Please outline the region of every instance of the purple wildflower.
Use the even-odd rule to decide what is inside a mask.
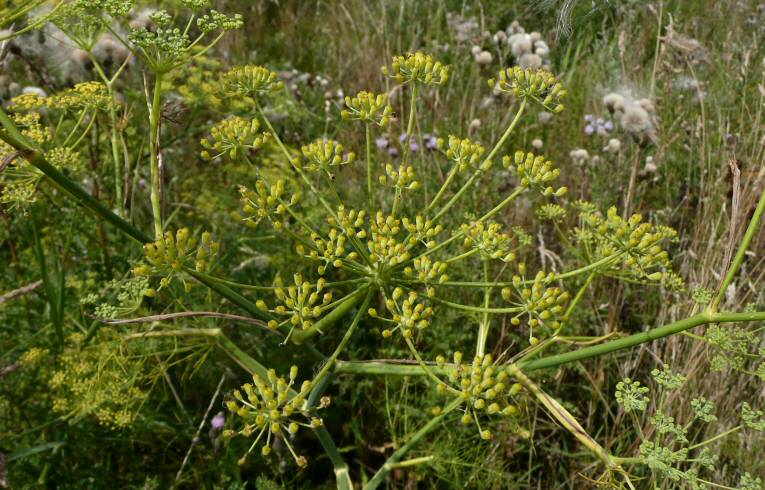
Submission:
[[[392,146],[388,148],[388,152],[389,156],[396,158],[399,154],[398,149]]]
[[[389,141],[387,137],[382,136],[378,138],[375,141],[378,148],[381,149],[387,148],[389,145]]]
[[[407,139],[407,134],[406,132],[402,132],[399,137],[399,142],[403,145]]]
[[[412,152],[416,152],[419,151],[420,147],[418,143],[416,141],[412,140],[410,143],[410,149]]]
[[[211,421],[211,425],[213,429],[221,429],[225,424],[225,417],[223,414],[219,413],[213,417]]]
[[[425,134],[423,138],[423,141],[426,149],[430,150],[434,150],[437,149],[438,142],[438,138],[434,135],[429,134]]]
[[[595,132],[595,128],[590,124],[587,124],[584,130],[586,135],[591,135]]]

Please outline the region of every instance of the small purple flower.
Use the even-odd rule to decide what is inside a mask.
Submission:
[[[586,135],[591,135],[595,132],[595,128],[590,124],[587,124],[584,130]]]
[[[603,126],[606,131],[610,133],[612,131],[613,131],[614,126],[612,121],[606,121],[604,125]]]
[[[375,140],[376,144],[379,149],[383,149],[388,147],[389,145],[389,141],[387,137],[381,136]]]
[[[388,152],[389,156],[396,158],[399,154],[398,149],[392,146],[388,148]]]
[[[406,132],[402,132],[399,137],[399,143],[403,145],[407,139],[407,134]]]
[[[420,147],[418,143],[416,141],[412,140],[410,143],[410,149],[412,152],[416,152],[419,151]]]
[[[426,149],[430,150],[434,150],[437,149],[438,143],[438,139],[435,135],[429,134],[425,134],[423,138],[423,141]]]
[[[213,429],[221,429],[225,424],[225,417],[223,414],[219,413],[213,417],[211,421],[211,425]]]
[[[592,123],[594,118],[592,115],[588,114],[587,113],[584,117],[585,122],[591,123],[591,121]]]

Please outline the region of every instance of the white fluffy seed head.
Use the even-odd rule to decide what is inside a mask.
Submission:
[[[536,69],[540,68],[542,64],[542,60],[540,56],[536,54],[532,53],[526,53],[520,57],[518,63],[521,67],[526,68]]]
[[[492,55],[490,52],[486,51],[482,51],[475,55],[475,59],[478,64],[484,66],[489,65],[492,63],[493,59]]]
[[[630,104],[624,111],[621,118],[621,124],[626,131],[635,134],[642,134],[648,132],[651,127],[651,123],[650,118],[646,110],[638,104]]]
[[[604,97],[603,102],[609,112],[613,113],[616,112],[623,112],[625,109],[625,98],[621,95],[617,93],[613,92],[608,94]]]

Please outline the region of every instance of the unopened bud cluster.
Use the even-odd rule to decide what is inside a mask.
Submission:
[[[552,285],[555,279],[555,274],[551,272],[545,274],[542,270],[537,273],[532,281],[523,281],[526,270],[525,264],[521,263],[518,266],[518,273],[512,277],[512,287],[506,287],[502,289],[501,294],[506,301],[521,308],[520,312],[510,320],[513,325],[521,325],[521,319],[525,317],[530,330],[530,344],[535,344],[539,341],[533,334],[533,329],[542,326],[555,330],[560,329],[564,314],[564,306],[570,298],[569,294],[558,287]]]
[[[212,258],[218,253],[220,246],[218,242],[214,242],[209,232],[202,233],[201,238],[191,235],[189,228],[181,228],[175,233],[168,231],[159,239],[154,242],[144,245],[144,253],[145,263],[134,268],[133,272],[138,276],[145,276],[153,274],[161,274],[167,276],[162,278],[161,287],[167,286],[173,275],[191,268],[199,272],[206,271]]]
[[[303,155],[308,162],[306,168],[313,172],[321,170],[329,173],[331,167],[337,167],[351,163],[356,159],[356,154],[353,152],[344,153],[344,146],[335,140],[327,139],[319,139],[307,145],[302,146],[301,150]]]
[[[407,293],[401,288],[395,288],[389,298],[386,298],[385,304],[388,311],[393,315],[393,319],[388,319],[379,317],[382,321],[387,321],[395,325],[393,328],[383,330],[382,334],[384,338],[388,338],[392,336],[395,331],[400,331],[405,338],[412,338],[415,329],[420,330],[427,328],[430,324],[430,319],[433,314],[433,309],[418,300],[418,294],[412,290]],[[367,312],[373,317],[378,317],[377,313],[373,308]]]
[[[272,441],[279,437],[284,441],[298,466],[303,467],[307,466],[307,458],[296,454],[289,441],[302,427],[314,429],[323,425],[323,420],[313,415],[316,410],[305,410],[306,401],[303,395],[311,389],[311,381],[303,381],[299,394],[294,391],[298,370],[297,366],[291,366],[288,380],[283,376],[277,376],[275,370],[269,368],[265,380],[257,374],[253,374],[253,382],[244,384],[240,389],[234,391],[232,398],[225,403],[230,412],[241,419],[242,428],[225,430],[223,434],[226,439],[238,434],[246,438],[256,437],[246,454],[239,461],[240,465],[245,463],[247,457],[262,440],[261,454],[266,457],[271,453]],[[328,397],[323,397],[317,409],[325,408],[330,402]]]
[[[349,253],[346,249],[347,235],[337,229],[333,228],[328,233],[326,238],[314,233],[310,236],[315,248],[309,252],[308,257],[322,263],[318,268],[318,273],[323,276],[330,265],[336,268],[341,268],[343,264],[342,259],[355,260],[358,256],[357,252],[353,251]]]
[[[209,139],[204,137],[200,142],[204,149],[201,153],[202,159],[211,160],[226,154],[234,161],[241,152],[260,149],[269,137],[268,133],[259,133],[260,125],[259,121],[254,118],[250,120],[236,116],[221,121],[211,128]]]
[[[516,256],[515,252],[510,249],[511,238],[508,234],[501,232],[502,226],[498,223],[491,221],[486,222],[482,221],[478,221],[468,224],[462,224],[461,229],[464,236],[463,243],[465,247],[479,250],[482,258],[489,259],[497,259],[507,262],[511,262],[515,260]]]
[[[449,280],[446,272],[448,264],[445,262],[431,259],[426,255],[415,258],[412,262],[413,265],[405,267],[404,274],[410,277],[414,277],[425,285],[443,283]],[[429,289],[429,296],[432,296],[431,289]]]
[[[517,151],[514,156],[513,162],[508,155],[503,158],[503,164],[505,168],[509,168],[514,164],[521,186],[526,187],[532,187],[540,189],[545,196],[551,196],[562,197],[567,191],[567,187],[559,187],[557,190],[548,184],[559,177],[560,171],[558,168],[554,168],[552,162],[539,155],[535,155],[531,152],[525,153],[521,151]]]
[[[249,189],[244,186],[240,186],[239,190],[241,195],[242,211],[245,215],[244,219],[248,226],[255,227],[264,219],[268,219],[277,231],[282,228],[282,215],[286,212],[288,207],[295,205],[299,200],[299,194],[293,194],[288,202],[284,200],[285,191],[285,181],[281,179],[277,180],[276,183],[269,186],[263,179],[257,181],[254,190]]]
[[[447,157],[455,163],[458,172],[462,172],[469,168],[477,169],[481,161],[481,159],[485,151],[484,147],[479,144],[471,142],[468,138],[462,139],[451,134],[448,138],[448,144],[441,137],[438,141],[439,148],[444,152]]]
[[[518,98],[530,98],[537,101],[548,110],[558,113],[564,110],[562,100],[566,95],[566,91],[551,72],[541,68],[539,69],[523,68],[518,66],[500,70],[497,79],[489,79],[488,83],[490,87],[500,92],[510,93]]]
[[[374,123],[382,127],[386,127],[393,113],[393,108],[388,102],[388,98],[387,94],[375,94],[367,91],[363,91],[352,97],[346,95],[345,100],[346,109],[341,112],[341,117],[346,120],[358,120],[365,123]]]
[[[293,284],[285,288],[280,276],[276,276],[276,285],[274,292],[279,304],[272,309],[262,300],[258,300],[256,304],[260,309],[271,312],[277,315],[289,317],[288,320],[292,328],[298,327],[305,330],[311,327],[316,319],[320,317],[325,306],[331,303],[333,295],[330,291],[324,292],[325,279],[319,278],[315,285],[305,280],[299,272],[293,275]],[[275,320],[271,320],[267,325],[272,328],[276,328],[278,324]]]
[[[409,244],[413,245],[419,242],[424,244],[428,248],[433,248],[436,244],[435,237],[444,230],[442,224],[435,224],[431,221],[420,215],[416,215],[413,221],[406,217],[402,217],[402,225],[410,234]]]
[[[448,381],[437,385],[437,390],[439,394],[451,396],[455,393],[461,399],[464,405],[464,413],[461,418],[462,424],[467,425],[475,423],[479,431],[481,438],[487,440],[492,439],[492,433],[487,429],[482,429],[478,418],[479,414],[506,416],[515,416],[518,412],[518,407],[510,401],[521,392],[522,388],[519,384],[510,384],[508,372],[501,367],[495,365],[491,355],[475,356],[471,364],[462,364],[462,352],[455,352],[452,365],[446,366],[444,356],[437,356],[437,365],[445,370]],[[436,407],[433,413],[440,413],[440,407]]]
[[[416,175],[413,166],[402,164],[395,168],[391,163],[385,165],[385,175],[381,175],[379,178],[380,183],[384,185],[390,185],[398,190],[415,190],[419,188],[420,184],[416,179]]]
[[[439,85],[444,83],[448,80],[449,72],[449,68],[438,61],[431,55],[420,52],[410,53],[405,56],[394,56],[391,66],[383,66],[381,69],[383,75],[395,78],[399,83],[416,82]]]
[[[397,235],[401,232],[401,221],[391,215],[384,215],[380,210],[370,224],[370,236],[367,242],[368,249],[370,253],[370,259],[372,262],[392,267],[400,264],[411,258],[406,246],[397,239]]]
[[[235,67],[224,75],[224,82],[229,92],[239,95],[255,98],[279,91],[284,88],[284,82],[277,80],[276,73],[262,66],[245,65]]]
[[[664,282],[674,289],[683,289],[683,280],[672,271],[672,265],[667,251],[662,248],[662,242],[672,242],[677,240],[677,233],[671,228],[663,226],[656,226],[643,220],[641,215],[635,214],[625,220],[620,216],[616,207],[611,207],[604,217],[590,206],[580,204],[580,220],[581,226],[575,229],[574,236],[588,252],[590,260],[595,261],[614,256],[613,261],[607,263],[598,270],[606,275],[644,282]]]

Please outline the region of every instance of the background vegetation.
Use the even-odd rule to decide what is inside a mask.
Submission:
[[[717,286],[755,208],[765,178],[764,63],[765,10],[758,2],[638,1],[629,0],[568,2],[329,0],[215,0],[217,9],[244,16],[244,28],[229,33],[206,56],[169,75],[170,91],[162,107],[163,207],[167,228],[209,229],[222,246],[216,267],[237,283],[267,284],[294,260],[276,233],[245,228],[230,214],[240,207],[237,185],[254,185],[247,165],[203,160],[199,142],[224,115],[241,110],[240,102],[215,90],[215,81],[230,66],[252,62],[278,71],[287,88],[265,109],[290,149],[325,136],[342,141],[350,148],[363,149],[365,135],[339,122],[343,95],[363,90],[387,91],[393,88],[378,69],[395,55],[423,49],[452,66],[449,82],[418,108],[416,164],[437,169],[428,184],[435,190],[442,176],[425,135],[460,134],[485,142],[496,141],[506,126],[506,114],[484,81],[513,62],[508,47],[498,47],[493,37],[517,20],[528,32],[538,31],[549,46],[549,64],[568,89],[565,112],[546,121],[532,112],[507,143],[509,150],[538,148],[561,169],[559,182],[569,188],[568,201],[589,200],[605,211],[612,204],[678,230],[678,241],[671,246],[674,266],[687,285],[681,292],[600,279],[591,286],[568,326],[570,336],[598,337],[636,333],[689,316]],[[174,311],[219,310],[222,302],[203,287],[171,289],[156,298],[143,298],[145,286],[130,273],[143,250],[44,182],[30,196],[3,194],[0,218],[0,486],[19,488],[36,485],[66,488],[332,488],[332,467],[310,432],[299,436],[310,466],[299,472],[283,446],[268,460],[253,456],[242,467],[236,463],[250,444],[245,440],[223,441],[222,430],[211,425],[216,415],[232,423],[222,401],[249,376],[211,339],[123,342],[124,335],[155,324],[106,325],[96,318],[129,318]],[[661,392],[649,373],[667,364],[688,378],[682,387],[660,398],[664,410],[687,422],[690,400],[701,396],[716,404],[716,434],[737,426],[742,403],[765,407],[762,330],[758,323],[732,327],[720,340],[703,327],[613,355],[577,363],[573,369],[534,372],[536,382],[559,397],[602,446],[623,457],[636,456],[652,411],[641,412],[634,424],[614,398],[617,383],[627,376]],[[428,463],[394,470],[388,482],[391,488],[585,488],[603,472],[582,447],[538,406],[529,404],[523,415],[530,439],[498,428],[493,441],[483,442],[472,427],[432,432],[410,456],[434,455]],[[340,377],[326,389],[333,401],[323,419],[358,482],[372,475],[407,434],[427,421],[437,396],[414,377]],[[47,27],[0,43],[0,99],[5,107],[22,92],[60,93],[78,82],[98,79],[91,64]],[[130,61],[115,88],[127,108],[118,124],[130,157],[125,162],[124,215],[141,229],[150,230],[147,114],[141,65]],[[280,346],[279,339],[243,322],[197,317],[173,320],[175,328],[220,328],[252,357],[285,373],[294,362],[310,373],[300,346]],[[108,114],[101,114],[81,147],[81,160],[69,173],[97,198],[116,210]],[[704,479],[737,489],[744,471],[765,479],[765,437],[754,431],[734,433],[714,443],[719,459]],[[526,255],[528,262],[554,269],[576,252],[557,239],[554,225],[535,220],[535,204],[524,198],[497,218],[505,225],[525,227],[533,244]],[[589,115],[611,121],[603,96],[613,92],[651,102],[651,134],[637,139],[616,120],[611,132],[588,134]],[[725,310],[763,309],[763,238],[758,234],[723,304]],[[378,324],[361,325],[371,334],[351,341],[348,359],[409,357],[407,350],[383,341]],[[433,351],[469,350],[474,334],[465,330],[466,318],[453,312],[432,340]],[[394,161],[405,120],[394,120],[375,152]],[[507,187],[495,178],[468,197],[486,210]],[[271,143],[259,155],[264,172],[285,173],[288,162]],[[364,186],[361,166],[339,173],[338,186],[352,195]],[[101,46],[102,64],[113,73],[125,57],[115,47]],[[494,349],[496,355],[523,340],[508,323]],[[407,114],[402,91],[389,91],[395,114]],[[51,379],[65,377],[75,397],[63,396]],[[315,347],[331,352],[338,339],[319,336]],[[0,28],[24,28],[25,18],[7,24],[0,16]],[[143,2],[135,9],[155,8],[168,2]],[[663,481],[663,488],[686,488],[684,483]]]

